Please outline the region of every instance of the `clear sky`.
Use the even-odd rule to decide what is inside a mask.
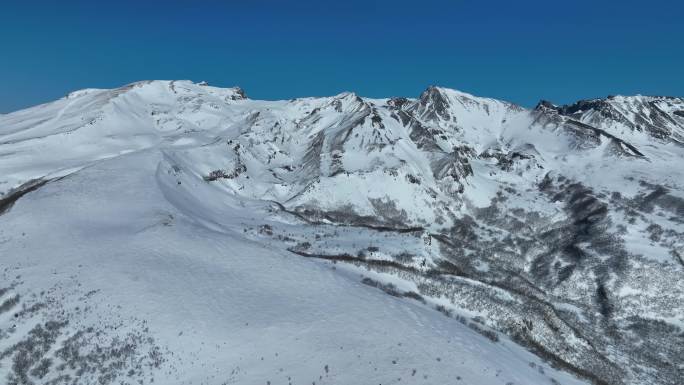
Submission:
[[[611,94],[662,94],[684,97],[684,1],[646,0],[570,0],[468,1],[464,0],[322,1],[251,0],[231,1],[172,1],[128,0],[56,1],[2,0],[0,7],[0,112],[7,112],[58,98],[70,91],[88,87],[109,88],[144,79],[188,79],[223,86],[240,85],[251,98],[269,99],[329,95],[349,90],[368,97],[415,96],[432,84],[532,106],[541,98],[559,103]]]

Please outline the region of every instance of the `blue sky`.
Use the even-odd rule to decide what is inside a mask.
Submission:
[[[0,112],[7,112],[59,98],[71,90],[90,87],[111,88],[142,79],[189,79],[221,86],[241,85],[251,98],[273,99],[334,94],[351,90],[368,97],[416,96],[427,87],[434,84],[532,106],[541,98],[559,103],[611,94],[661,94],[684,96],[684,2],[659,0],[477,1],[454,0],[386,1],[277,1],[255,0],[229,1],[27,1],[4,0],[0,9]]]

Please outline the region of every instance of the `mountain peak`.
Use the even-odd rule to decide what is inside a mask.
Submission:
[[[643,140],[638,138],[644,134],[658,140],[679,143],[684,143],[684,121],[680,118],[684,116],[684,100],[676,97],[635,95],[631,96],[611,95],[605,98],[585,99],[559,106],[543,100],[534,108],[538,111],[552,111],[588,125],[604,130],[610,134],[625,137],[628,141]]]
[[[558,106],[547,100],[543,99],[541,99],[534,108],[535,111],[542,110],[549,110],[558,111]]]
[[[427,114],[426,118],[430,119],[441,118],[446,120],[450,118],[449,111],[450,102],[448,96],[443,88],[434,86],[430,86],[419,96],[418,105],[422,115]]]
[[[273,314],[302,314],[302,319],[288,318],[278,326],[299,325],[347,305],[339,314],[380,310],[349,329],[331,331],[341,339],[331,342],[326,324],[315,338],[336,352],[350,333],[384,329],[383,324],[407,326],[391,338],[379,332],[385,370],[395,370],[385,383],[404,375],[419,351],[443,341],[427,358],[435,372],[415,361],[432,383],[444,383],[466,369],[435,364],[435,358],[469,353],[448,352],[442,335],[420,335],[414,348],[400,336],[433,330],[487,337],[485,349],[516,350],[508,370],[476,370],[499,378],[466,378],[477,385],[509,380],[528,384],[549,383],[549,377],[520,378],[520,369],[541,377],[540,360],[522,351],[523,346],[596,383],[622,385],[677,383],[680,372],[662,362],[675,362],[683,355],[677,326],[684,298],[682,269],[684,148],[656,138],[680,139],[684,122],[682,100],[636,96],[582,101],[562,107],[541,100],[535,114],[504,102],[431,85],[416,99],[367,99],[348,91],[334,96],[283,101],[248,100],[241,88],[221,88],[189,81],[144,81],[109,90],[85,89],[52,103],[0,116],[0,254],[22,281],[0,290],[0,304],[14,291],[19,301],[41,298],[28,291],[16,292],[27,278],[37,293],[53,290],[64,299],[76,282],[84,288],[67,301],[81,309],[90,293],[108,306],[102,313],[77,311],[89,320],[107,319],[112,294],[127,290],[133,316],[158,317],[158,303],[191,305],[192,312],[169,307],[149,329],[162,346],[179,341],[177,325],[193,314],[202,322],[216,313],[207,301],[238,311],[216,317],[216,333],[225,333],[232,317],[242,332],[252,331],[249,340],[262,338],[260,326],[273,326]],[[435,327],[416,328],[413,319],[354,301],[362,295],[336,295],[351,290],[381,290],[395,296],[387,310],[412,300],[411,313],[421,310],[421,322]],[[273,335],[280,359],[261,360],[251,345],[238,353],[252,369],[270,363],[269,374],[312,349],[308,342],[296,348]],[[34,309],[33,302],[20,302],[21,310],[0,314],[0,330],[11,330],[13,323],[40,326],[48,310],[62,318],[64,306]],[[361,368],[357,378],[340,379],[339,383],[359,383],[369,376],[356,361],[332,361],[329,370]],[[405,365],[388,364],[398,339],[408,348]],[[72,318],[56,341],[70,341],[85,320]],[[339,262],[335,272],[301,260],[297,255]],[[70,365],[51,347],[45,347],[53,368]],[[31,342],[33,332],[23,326],[11,339]],[[23,350],[14,348],[0,365],[22,358]],[[264,383],[260,376],[234,378],[239,383]],[[168,283],[162,298],[146,288]],[[259,280],[267,289],[256,298],[250,295]],[[44,380],[60,379],[64,373],[53,369]],[[292,310],[304,297],[312,307]],[[263,250],[283,255],[264,260]],[[335,324],[343,326],[359,318],[355,315]],[[198,337],[195,333],[179,340],[183,345]],[[176,382],[154,374],[158,384]],[[203,361],[192,353],[182,361]],[[326,289],[348,278],[357,281]],[[564,384],[580,384],[557,374]],[[189,270],[202,284],[187,279]],[[306,274],[290,275],[306,265]],[[187,284],[175,293],[176,281]],[[652,346],[663,352],[654,359]],[[302,336],[294,328],[285,335]],[[209,347],[213,335],[200,342]],[[102,332],[118,333],[115,326]]]

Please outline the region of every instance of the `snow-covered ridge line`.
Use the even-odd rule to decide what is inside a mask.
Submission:
[[[231,295],[257,287],[263,304],[284,295],[285,305],[273,305],[281,316],[297,312],[299,302],[310,300],[303,310],[332,323],[349,317],[326,317],[334,308],[315,303],[328,297],[312,295],[287,278],[290,263],[299,281],[313,280],[317,292],[344,281],[344,292],[336,293],[350,308],[361,303],[344,295],[383,291],[396,296],[401,308],[437,313],[440,327],[461,335],[453,320],[496,341],[492,349],[525,348],[584,379],[609,385],[676,384],[682,369],[669,364],[684,354],[680,325],[684,324],[684,287],[672,283],[684,280],[681,258],[684,253],[684,104],[681,99],[664,97],[614,97],[558,106],[544,101],[531,110],[506,102],[433,86],[414,98],[371,99],[348,92],[333,96],[273,101],[249,99],[240,88],[219,88],[188,81],[145,81],[110,90],[83,89],[54,102],[0,116],[0,203],[5,209],[0,221],[0,255],[11,255],[11,267],[42,284],[23,261],[39,266],[53,266],[55,258],[78,261],[77,265],[64,264],[68,276],[92,258],[116,271],[127,271],[115,279],[143,289],[126,294],[165,305],[157,309],[165,317],[178,308],[168,296],[149,297],[160,287],[171,289],[158,279],[157,268],[179,282],[188,268],[194,274],[182,290],[205,293],[211,300],[193,297],[192,310],[221,325],[231,306],[244,309],[250,318],[257,305]],[[139,272],[130,272],[127,266],[138,259],[151,261]],[[263,384],[264,380],[242,373],[234,378]],[[401,333],[415,333],[408,314]],[[219,289],[227,282],[241,282],[227,294]],[[231,325],[249,335],[243,317]],[[524,383],[545,382],[522,371]],[[55,180],[30,192],[33,181]],[[335,328],[314,328],[319,339]],[[481,372],[471,383],[491,383]],[[172,346],[168,326],[158,326],[168,334],[161,339]],[[292,292],[271,289],[271,279]],[[321,264],[298,256],[323,258]],[[278,317],[263,316],[264,326]],[[176,264],[185,266],[183,272],[173,271]],[[158,351],[156,342],[143,348]],[[236,247],[246,255],[231,255]],[[239,269],[247,278],[232,276]],[[104,274],[94,266],[93,276]]]

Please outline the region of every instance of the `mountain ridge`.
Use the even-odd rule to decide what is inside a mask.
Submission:
[[[416,98],[371,99],[347,92],[328,97],[267,101],[249,99],[241,88],[220,88],[184,81],[144,81],[116,89],[76,91],[65,99],[0,116],[0,198],[8,199],[27,183],[88,174],[88,169],[139,158],[145,167],[156,170],[148,181],[141,174],[132,185],[144,190],[156,185],[173,212],[210,231],[225,232],[285,253],[347,264],[373,274],[371,287],[403,298],[421,298],[422,303],[496,341],[511,341],[581,378],[600,384],[675,384],[684,369],[675,362],[684,352],[684,288],[671,284],[684,280],[681,256],[684,251],[684,167],[671,167],[684,163],[682,98],[616,97],[557,106],[545,101],[532,109],[431,85]],[[130,183],[124,174],[114,176],[123,183]],[[396,286],[413,288],[398,292]]]

